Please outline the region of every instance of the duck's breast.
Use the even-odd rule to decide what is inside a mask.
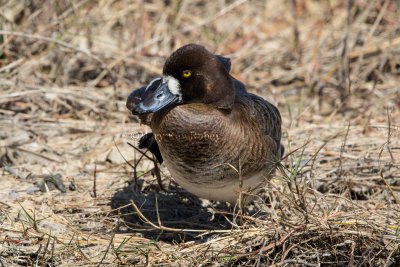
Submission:
[[[244,175],[255,173],[267,168],[271,158],[271,152],[277,149],[267,142],[271,139],[263,134],[257,122],[250,118],[240,118],[239,111],[232,111],[232,115],[204,104],[189,104],[176,107],[165,113],[156,114],[151,126],[167,166],[170,171],[194,183],[205,183],[212,182],[216,184],[232,177],[237,177],[239,168]]]
[[[264,133],[265,126],[259,125],[259,121],[254,115],[251,108],[247,107],[245,102],[238,101],[233,110],[229,113],[213,108],[205,104],[191,104],[178,106],[167,112],[155,113],[151,126],[165,163],[173,178],[185,189],[200,197],[234,203],[237,199],[241,178],[244,190],[263,185],[273,171],[276,155],[276,144],[272,138]]]

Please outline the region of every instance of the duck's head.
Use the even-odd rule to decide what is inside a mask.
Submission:
[[[152,81],[146,88],[141,97],[141,101],[134,104],[131,108],[132,113],[137,115],[155,112],[173,106],[192,103],[202,103],[209,104],[217,108],[228,110],[232,109],[235,96],[234,87],[225,62],[215,55],[211,53],[202,46],[195,44],[188,44],[175,51],[166,61],[163,70],[163,76]]]

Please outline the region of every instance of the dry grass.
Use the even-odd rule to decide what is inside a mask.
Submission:
[[[400,137],[400,4],[396,1],[297,0],[289,1],[192,1],[184,0],[146,1],[37,1],[2,1],[0,6],[0,184],[0,265],[8,266],[170,265],[197,265],[352,266],[400,266]],[[173,50],[189,42],[201,43],[212,51],[232,58],[233,75],[248,85],[248,89],[277,104],[283,116],[286,152],[294,151],[282,163],[280,171],[262,196],[243,215],[221,203],[203,202],[178,188],[169,178],[167,170],[161,166],[161,179],[166,190],[160,190],[155,177],[152,162],[144,157],[137,165],[141,154],[133,150],[125,141],[134,143],[140,134],[150,130],[138,124],[125,108],[125,100],[129,92],[160,74],[164,60]],[[54,180],[59,173],[66,187],[66,193],[51,189],[51,183],[43,184],[43,179]],[[123,157],[136,167],[136,172],[124,161]]]

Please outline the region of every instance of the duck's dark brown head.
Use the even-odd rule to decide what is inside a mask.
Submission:
[[[235,97],[235,93],[233,83],[226,67],[218,57],[211,53],[202,46],[195,44],[188,44],[175,51],[166,61],[163,70],[163,77],[149,86],[152,90],[146,90],[142,97],[142,101],[132,109],[132,113],[137,114],[142,114],[155,112],[164,108],[176,105],[192,103],[204,103],[212,105],[217,108],[228,110],[232,109]]]

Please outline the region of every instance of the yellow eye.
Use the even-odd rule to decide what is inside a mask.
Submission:
[[[192,72],[190,71],[183,71],[183,77],[187,78],[191,76]]]

